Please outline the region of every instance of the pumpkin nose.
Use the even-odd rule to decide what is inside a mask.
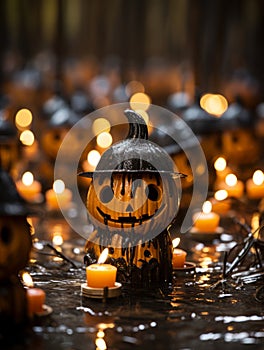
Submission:
[[[133,212],[133,207],[129,204],[126,209],[126,212]]]

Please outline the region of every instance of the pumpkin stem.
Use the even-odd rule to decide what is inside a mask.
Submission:
[[[132,110],[128,109],[124,111],[124,113],[127,118],[129,122],[129,131],[127,136],[127,140],[129,138],[133,138],[148,139],[148,129],[146,124],[145,121],[141,115]]]

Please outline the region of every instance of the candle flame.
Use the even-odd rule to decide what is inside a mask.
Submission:
[[[218,157],[214,163],[214,168],[218,171],[224,171],[226,169],[227,163],[225,159],[226,158],[220,157],[219,158]]]
[[[54,192],[58,194],[63,193],[63,192],[65,189],[65,185],[63,181],[59,179],[57,180],[55,180],[53,184],[53,188]]]
[[[33,287],[34,285],[33,280],[31,276],[28,272],[23,272],[22,276],[23,284],[27,287]]]
[[[58,232],[54,232],[53,236],[52,241],[54,245],[58,246],[62,245],[64,240],[63,239],[62,233]]]
[[[99,152],[100,151],[95,150],[91,150],[88,154],[87,156],[87,160],[89,164],[95,168],[100,160],[101,156]]]
[[[20,135],[20,141],[21,141],[23,145],[30,146],[32,146],[34,142],[35,138],[35,137],[32,131],[30,130],[24,130]]]
[[[216,200],[221,201],[227,198],[228,196],[228,192],[225,190],[217,190],[219,191],[215,192],[214,196]]]
[[[28,171],[24,173],[22,177],[22,183],[26,186],[30,186],[32,185],[34,181],[34,177],[32,173]]]
[[[176,238],[172,240],[173,248],[173,249],[177,247],[178,246],[180,242],[180,238],[178,237],[176,237]]]
[[[260,170],[256,170],[253,175],[253,178],[252,179],[255,185],[261,185],[264,181],[264,173]]]
[[[231,187],[235,186],[237,183],[237,179],[236,175],[232,174],[228,174],[225,179],[226,184]]]
[[[98,264],[103,264],[106,260],[108,256],[108,248],[105,248],[102,252],[98,259]]]
[[[212,203],[209,201],[205,201],[202,207],[202,210],[204,214],[209,214],[211,212],[212,208]]]

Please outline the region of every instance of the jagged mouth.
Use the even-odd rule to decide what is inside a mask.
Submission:
[[[124,224],[131,224],[129,225],[140,224],[140,225],[144,222],[151,219],[152,218],[157,214],[157,212],[162,210],[164,206],[163,204],[159,209],[155,211],[155,213],[151,215],[145,214],[144,214],[139,218],[138,218],[135,216],[129,215],[131,216],[120,216],[116,219],[112,218],[109,214],[104,213],[99,207],[96,207],[96,208],[98,212],[102,217],[103,218],[105,223],[110,222]]]

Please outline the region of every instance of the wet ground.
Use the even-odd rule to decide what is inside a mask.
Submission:
[[[81,296],[81,283],[85,283],[85,269],[82,262],[84,241],[78,237],[64,242],[62,250],[65,255],[74,261],[77,267],[54,256],[46,255],[55,253],[46,248],[34,253],[30,264],[27,269],[33,278],[36,286],[46,291],[46,305],[50,307],[48,315],[36,317],[27,329],[8,337],[0,338],[0,349],[74,350],[101,349],[206,349],[242,349],[247,348],[264,349],[264,308],[262,288],[264,279],[259,278],[249,283],[242,283],[234,279],[221,283],[223,263],[223,252],[232,242],[218,240],[206,243],[192,240],[192,237],[186,237],[187,260],[196,263],[196,268],[187,272],[175,270],[172,285],[165,288],[156,288],[145,290],[123,286],[121,297],[103,300],[92,299]]]

